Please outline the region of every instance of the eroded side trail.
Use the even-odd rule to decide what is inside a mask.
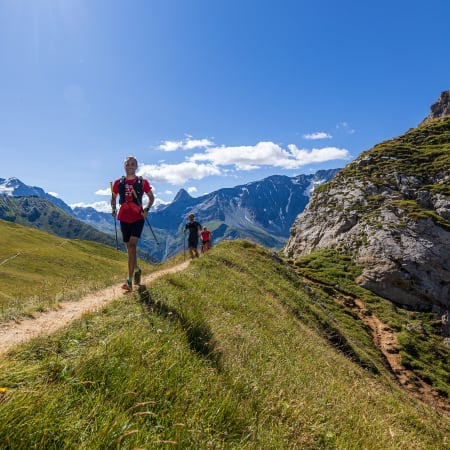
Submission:
[[[387,326],[373,314],[369,313],[363,301],[359,299],[355,299],[352,308],[356,313],[361,321],[367,326],[375,344],[382,353],[392,373],[398,382],[410,395],[432,407],[448,417],[450,417],[450,400],[439,393],[423,380],[419,379],[403,366],[401,362],[401,357],[398,351],[397,335],[391,328]]]

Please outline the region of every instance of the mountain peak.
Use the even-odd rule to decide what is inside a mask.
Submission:
[[[176,195],[173,201],[173,203],[181,201],[191,200],[192,198],[189,194],[185,189],[180,189],[178,193]]]
[[[438,99],[430,108],[430,114],[419,124],[422,125],[428,123],[434,120],[439,119],[450,116],[450,90],[442,91]]]

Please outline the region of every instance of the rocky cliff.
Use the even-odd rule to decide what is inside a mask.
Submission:
[[[450,91],[443,91],[437,101],[431,106],[430,110],[430,114],[422,121],[420,125],[426,124],[431,122],[437,119],[443,119],[446,117],[450,116]]]
[[[291,236],[284,250],[285,256],[295,258],[307,254],[315,249],[330,247],[351,255],[354,261],[364,269],[357,281],[364,287],[399,304],[418,309],[427,309],[445,310],[450,308],[450,117],[450,91],[446,91],[431,108],[432,113],[416,128],[397,138],[378,144],[372,149],[362,154],[328,183],[316,190],[304,211],[296,219],[291,229]]]

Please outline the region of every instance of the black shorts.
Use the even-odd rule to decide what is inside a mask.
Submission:
[[[189,248],[197,248],[198,246],[198,236],[194,234],[195,235],[190,235],[188,238],[188,244]]]
[[[120,222],[120,226],[123,238],[123,240],[125,243],[129,241],[131,236],[135,237],[140,238],[144,227],[144,219],[131,223],[124,222]]]

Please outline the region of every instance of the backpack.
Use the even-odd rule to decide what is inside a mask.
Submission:
[[[134,184],[133,188],[136,194],[136,196],[133,195],[133,201],[140,206],[142,205],[143,190],[142,181],[142,176],[141,176],[139,177],[138,177]],[[118,188],[119,192],[119,204],[123,204],[125,201],[125,191],[126,177],[122,176],[119,182]]]

